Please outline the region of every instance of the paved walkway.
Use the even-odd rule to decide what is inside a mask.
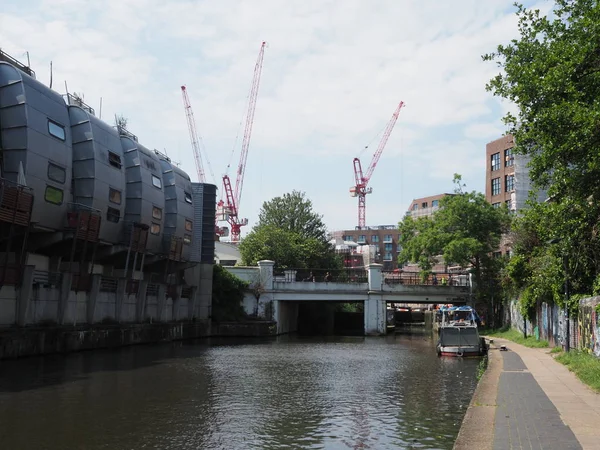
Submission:
[[[553,359],[548,349],[531,349],[509,341],[495,338],[490,347],[490,365],[478,387],[467,413],[454,449],[491,449],[495,450],[518,449],[562,450],[575,449],[600,449],[600,395],[594,392],[577,379],[567,368]],[[504,352],[499,350],[500,345],[506,345],[508,351]]]

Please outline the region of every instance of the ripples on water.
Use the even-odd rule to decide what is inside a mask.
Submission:
[[[436,355],[430,335],[392,335],[385,338],[297,338],[281,337],[276,340],[259,340],[242,343],[231,340],[168,345],[131,347],[116,351],[105,351],[0,362],[0,441],[5,449],[373,449],[451,449],[476,384],[477,359],[440,359]]]

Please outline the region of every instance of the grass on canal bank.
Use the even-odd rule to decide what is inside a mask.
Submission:
[[[597,392],[600,392],[600,359],[594,355],[589,353],[576,350],[572,350],[567,353],[559,350],[554,358],[559,362],[566,366],[571,371],[584,383]]]
[[[531,348],[546,348],[549,346],[548,341],[544,340],[538,340],[533,336],[529,336],[526,338],[523,337],[523,333],[517,330],[510,328],[511,329],[501,328],[502,329],[484,331],[482,334],[491,337],[496,337],[506,339],[524,346]]]

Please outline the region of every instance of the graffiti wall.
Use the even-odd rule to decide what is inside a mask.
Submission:
[[[526,325],[527,331],[527,335],[534,336],[539,339],[547,340],[551,346],[560,346],[564,345],[566,333],[566,323],[563,311],[555,305],[549,305],[545,303],[539,304],[533,321],[529,320],[525,321],[519,310],[518,300],[513,300],[510,305],[510,318],[511,326],[522,332]],[[577,327],[572,326],[571,330]]]
[[[534,321],[525,321],[520,313],[518,301],[514,300],[510,305],[510,322],[512,327],[522,332],[527,326],[527,334],[548,341],[551,346],[564,346],[566,341],[566,326],[567,322],[564,311],[556,305],[540,304],[537,308]],[[597,307],[600,303],[600,297],[590,297],[580,301],[578,314],[569,320],[570,328],[570,347],[587,351],[600,357],[600,325],[598,321],[598,315]]]
[[[598,357],[600,357],[600,327],[598,323],[598,315],[596,307],[600,302],[600,297],[592,297],[590,298],[582,299],[580,302],[578,318],[577,322],[579,338],[579,348],[585,350],[594,354]]]

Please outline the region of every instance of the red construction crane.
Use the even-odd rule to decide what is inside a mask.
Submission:
[[[249,102],[244,134],[242,142],[242,146],[235,187],[235,192],[232,188],[228,174],[223,176],[223,184],[225,195],[225,202],[221,199],[217,208],[217,214],[222,220],[226,220],[231,226],[231,242],[239,242],[241,227],[248,224],[248,219],[239,219],[239,210],[249,145],[251,136],[255,110],[262,69],[264,53],[266,42],[262,42],[256,64],[249,98]]]
[[[193,111],[187,93],[186,86],[181,86],[181,88],[184,105],[191,142],[192,148],[194,155],[198,180],[201,184],[206,182],[200,151],[199,139],[197,134]]]
[[[374,170],[385,147],[397,120],[401,109],[405,104],[401,101],[399,104],[387,126],[377,149],[374,154],[366,175],[363,175],[360,159],[355,157],[353,160],[355,179],[355,186],[350,188],[350,193],[352,197],[358,197],[358,225],[360,229],[366,227],[366,194],[372,193],[372,188],[367,187]]]

